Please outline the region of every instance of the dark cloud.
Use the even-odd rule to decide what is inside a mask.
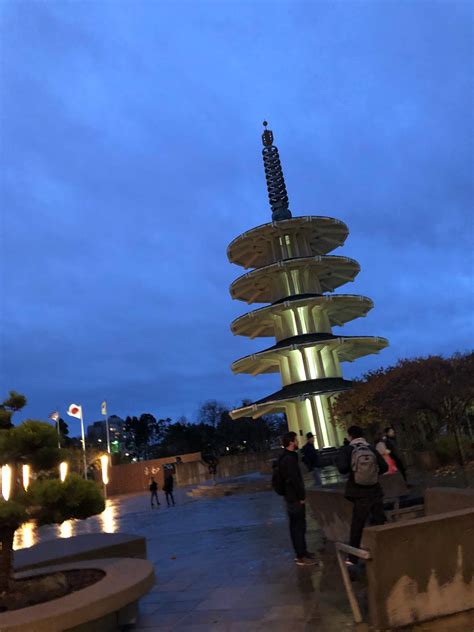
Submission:
[[[253,3],[167,3],[125,2],[25,3],[7,2],[2,5],[2,260],[2,389],[16,388],[29,396],[28,416],[43,417],[58,405],[63,410],[72,401],[83,402],[88,420],[99,417],[99,402],[107,397],[111,411],[123,415],[148,410],[160,416],[194,415],[201,400],[216,398],[233,404],[245,397],[258,398],[279,387],[277,376],[233,376],[228,368],[234,359],[267,346],[268,341],[233,338],[228,324],[248,306],[231,301],[227,287],[242,271],[226,262],[226,245],[238,234],[270,219],[260,154],[260,120],[268,117],[280,148],[293,214],[316,213],[344,219],[351,230],[346,246],[337,252],[359,260],[362,270],[356,282],[338,290],[369,295],[377,307],[365,318],[350,324],[341,331],[389,337],[390,349],[345,367],[348,376],[413,355],[452,352],[470,347],[472,336],[472,282],[473,122],[468,95],[472,92],[473,63],[472,8],[465,3],[273,3],[271,12]]]

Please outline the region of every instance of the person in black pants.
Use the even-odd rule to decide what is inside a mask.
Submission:
[[[169,469],[165,474],[163,490],[165,494],[168,507],[170,506],[170,498],[174,507],[175,503],[173,493],[174,481],[172,472]]]
[[[298,439],[296,433],[292,432],[288,432],[283,437],[283,441],[284,451],[280,457],[278,464],[280,471],[281,477],[284,482],[284,497],[289,521],[290,535],[296,556],[295,560],[297,565],[304,566],[310,566],[317,563],[312,554],[308,552],[306,542],[306,523],[305,500],[305,491],[303,479],[300,469],[298,459]]]
[[[350,545],[356,548],[360,547],[363,530],[368,519],[372,525],[380,525],[385,523],[386,519],[383,504],[383,491],[378,480],[379,475],[387,472],[389,466],[377,450],[368,444],[363,435],[362,429],[356,426],[351,426],[348,431],[350,441],[349,445],[342,447],[338,455],[336,463],[340,474],[349,474],[344,496],[353,503],[353,509],[350,533]],[[353,453],[357,446],[366,446],[374,454],[373,464],[375,469],[375,482],[371,481],[372,484],[358,484],[355,480],[352,459]],[[354,556],[348,556],[347,564],[357,564],[358,558]],[[369,451],[369,459],[371,458]]]
[[[149,488],[151,495],[151,506],[153,509],[154,505],[154,501],[155,499],[158,507],[160,504],[158,497],[158,487],[157,483],[153,477],[152,476]]]
[[[385,444],[390,456],[396,464],[398,470],[402,475],[406,483],[407,482],[406,469],[402,460],[398,452],[398,448],[396,439],[396,435],[395,431],[393,427],[388,427],[384,429],[384,434],[383,441]]]
[[[315,437],[310,431],[306,435],[307,441],[301,450],[303,464],[305,464],[309,472],[313,473],[314,483],[316,487],[321,487],[322,483],[320,471],[320,466],[321,466],[319,454],[314,445],[315,441]]]

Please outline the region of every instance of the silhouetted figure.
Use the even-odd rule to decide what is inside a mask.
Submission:
[[[395,431],[393,427],[388,427],[384,429],[384,434],[383,441],[385,444],[389,455],[395,463],[397,468],[402,475],[406,483],[407,480],[406,471],[405,466],[398,452],[398,448]]]
[[[313,473],[314,483],[316,487],[320,487],[322,483],[320,471],[321,464],[318,450],[314,447],[315,437],[311,432],[306,433],[307,442],[301,450],[302,456],[302,460],[309,472]]]
[[[168,470],[165,474],[165,478],[164,483],[163,490],[165,494],[168,507],[170,506],[170,498],[172,502],[172,505],[175,506],[175,503],[173,493],[174,481],[172,472]]]
[[[368,519],[372,525],[384,524],[386,520],[383,504],[383,491],[378,477],[388,471],[388,465],[378,451],[369,444],[363,436],[363,430],[356,426],[352,426],[347,430],[350,440],[350,444],[341,448],[337,459],[337,466],[340,474],[349,474],[349,478],[346,484],[345,497],[353,503],[353,509],[349,543],[352,547],[359,548],[364,527]],[[358,558],[350,555],[345,563],[354,564],[358,563]]]
[[[281,481],[281,489],[275,491],[284,497],[289,521],[290,535],[296,556],[295,561],[298,566],[309,566],[317,564],[312,553],[308,553],[306,542],[306,526],[305,493],[304,484],[298,461],[298,438],[296,432],[286,432],[282,439],[284,450],[274,465],[274,476],[278,475]]]
[[[160,504],[158,497],[158,485],[153,476],[150,483],[149,488],[149,489],[151,493],[151,506],[153,509],[154,505],[154,500],[156,500],[156,503],[158,507]]]
[[[208,444],[205,450],[201,454],[202,461],[208,465],[208,470],[211,476],[215,477],[217,473],[217,468],[219,461],[218,457],[216,452],[211,445],[212,444]]]

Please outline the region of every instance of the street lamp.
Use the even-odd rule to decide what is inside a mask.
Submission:
[[[30,470],[30,466],[27,464],[23,464],[22,469],[22,477],[24,490],[27,491],[29,486]]]
[[[68,463],[66,462],[61,462],[59,466],[60,476],[61,483],[62,482],[64,482],[67,476],[68,470]]]
[[[102,475],[103,485],[107,485],[109,481],[108,474],[109,454],[102,454],[100,458],[102,471]]]
[[[8,465],[3,465],[1,469],[1,474],[2,482],[1,480],[2,491],[2,495],[5,501],[9,500],[11,489],[11,467]]]
[[[100,458],[102,473],[102,478],[104,489],[104,496],[106,499],[107,495],[107,491],[106,487],[109,482],[108,471],[109,459],[109,455],[107,454],[103,454]]]

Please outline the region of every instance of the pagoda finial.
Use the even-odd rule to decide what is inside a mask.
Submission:
[[[264,129],[262,136],[263,149],[262,152],[269,200],[272,211],[272,221],[280,221],[286,219],[290,219],[292,216],[289,206],[288,198],[278,150],[273,144],[273,134],[271,130],[267,129],[268,124],[267,121],[263,121]]]

